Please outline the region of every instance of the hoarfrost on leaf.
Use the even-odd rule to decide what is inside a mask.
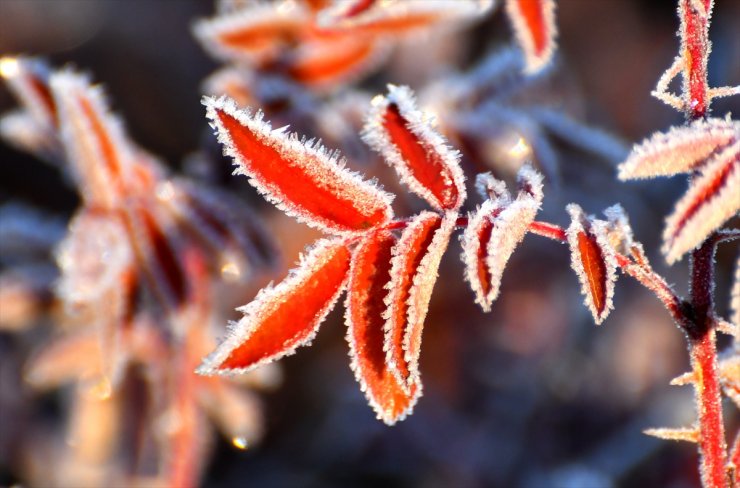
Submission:
[[[674,212],[667,218],[664,233],[662,250],[669,264],[679,260],[686,253],[700,245],[708,236],[740,211],[740,195],[737,191],[740,187],[740,140],[721,150],[705,165],[701,168],[698,176],[692,178],[688,192],[677,202]]]
[[[600,324],[608,315],[613,306],[614,285],[617,278],[617,264],[614,250],[609,243],[607,222],[588,218],[577,204],[568,204],[567,210],[571,217],[571,223],[566,232],[571,254],[571,265],[579,280],[584,298],[584,302],[591,312],[596,323]]]
[[[301,141],[296,136],[279,129],[273,130],[268,122],[263,121],[261,112],[254,115],[245,110],[238,110],[233,101],[225,98],[216,99],[205,97],[204,102],[207,108],[207,115],[212,122],[226,154],[232,157],[237,165],[237,171],[247,175],[251,184],[269,200],[286,213],[309,225],[334,234],[357,234],[390,221],[393,215],[391,206],[392,196],[371,183],[345,168],[345,161],[326,149],[317,140]]]
[[[388,96],[379,96],[373,99],[372,107],[367,117],[362,136],[366,143],[385,158],[388,163],[396,170],[402,182],[436,209],[445,210],[458,210],[466,198],[463,172],[460,166],[460,154],[449,147],[447,141],[438,133],[430,116],[418,109],[412,92],[408,87],[388,85]]]
[[[347,324],[347,339],[350,349],[351,367],[361,388],[379,419],[390,425],[401,420],[410,413],[422,391],[421,383],[416,383],[407,391],[403,388],[396,377],[389,369],[384,350],[384,322],[385,298],[389,292],[387,285],[390,281],[392,250],[397,240],[390,231],[376,231],[368,234],[360,243],[354,253],[350,275],[346,305],[345,320]]]
[[[350,252],[343,239],[325,239],[317,242],[285,280],[275,286],[262,289],[252,302],[239,309],[245,315],[239,322],[232,324],[226,338],[204,361],[196,372],[207,375],[242,373],[295,352],[297,347],[309,344],[317,332],[320,325],[338,299],[346,284],[350,263]]]

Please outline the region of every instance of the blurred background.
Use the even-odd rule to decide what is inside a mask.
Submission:
[[[691,388],[668,386],[669,380],[689,369],[685,340],[655,297],[626,277],[618,281],[614,313],[597,329],[583,304],[565,247],[531,235],[514,255],[504,276],[502,293],[490,314],[481,313],[463,279],[459,245],[454,239],[443,262],[426,325],[421,365],[426,391],[411,417],[391,428],[375,419],[349,369],[342,306],[332,312],[313,345],[282,361],[282,386],[264,395],[264,439],[243,451],[226,440],[217,440],[203,477],[203,486],[477,486],[566,487],[657,486],[684,488],[699,486],[695,445],[660,441],[641,434],[645,428],[689,425],[694,418]],[[221,157],[200,105],[202,81],[218,67],[190,33],[194,20],[214,15],[212,2],[179,0],[81,1],[0,0],[0,55],[42,55],[55,66],[74,65],[105,85],[115,111],[121,114],[134,141],[163,158],[174,171],[183,170],[234,191],[263,217],[279,248],[285,267],[318,235],[266,205],[242,177],[230,177],[231,163]],[[556,16],[559,32],[557,87],[548,97],[562,97],[574,118],[593,128],[601,128],[629,145],[681,121],[682,116],[648,95],[677,52],[675,2],[666,0],[566,0],[559,2]],[[603,161],[556,139],[560,183],[546,186],[543,219],[566,225],[565,204],[576,201],[592,214],[621,201],[655,266],[682,294],[686,293],[686,263],[667,268],[658,252],[662,221],[687,186],[681,178],[643,183],[617,182],[614,161]],[[511,29],[499,8],[478,23],[434,40],[422,37],[400,42],[387,62],[357,85],[370,94],[381,93],[388,82],[408,84],[417,91],[450,72],[469,70],[492,51],[511,42]],[[18,451],[20,439],[35,421],[52,426],[66,416],[60,392],[37,395],[21,380],[21,367],[46,335],[39,331],[0,334],[0,486],[32,484]],[[0,204],[20,200],[68,222],[80,200],[55,167],[0,143]],[[716,86],[740,83],[740,1],[718,0],[711,29],[710,85]],[[716,295],[718,310],[726,316],[731,268],[738,249],[729,245],[719,250]],[[367,162],[356,165],[349,166],[379,177],[388,189],[399,190],[390,173]],[[712,111],[719,116],[740,110],[736,99],[717,99]],[[241,301],[249,302],[257,288],[283,275],[285,268],[263,277]],[[8,91],[0,85],[0,113],[16,106]],[[736,412],[728,404],[727,430],[734,433],[740,423]],[[194,152],[207,153],[210,166],[191,164]],[[414,210],[419,202],[400,203]]]

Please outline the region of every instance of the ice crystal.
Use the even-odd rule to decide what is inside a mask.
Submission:
[[[623,180],[641,178],[650,178],[660,176],[670,176],[682,173],[689,173],[698,169],[714,156],[717,151],[740,139],[740,122],[727,119],[712,118],[707,120],[700,119],[686,126],[672,128],[667,132],[658,132],[634,147],[628,158],[619,167],[619,178]]]
[[[350,347],[351,367],[360,386],[379,419],[390,425],[404,418],[413,408],[422,391],[422,387],[420,381],[409,388],[405,390],[388,366],[384,349],[384,322],[385,298],[389,292],[387,286],[391,279],[391,265],[392,251],[397,239],[390,231],[378,231],[367,235],[360,243],[354,254],[350,276],[346,304],[347,340]]]
[[[476,301],[486,312],[490,311],[493,301],[498,297],[501,281],[505,267],[514,251],[524,238],[540,207],[542,199],[542,177],[529,166],[524,166],[519,173],[520,193],[513,202],[508,192],[500,191],[503,183],[489,178],[487,187],[496,189],[491,198],[485,201],[481,207],[469,217],[469,223],[462,236],[463,250],[462,259],[465,265],[465,276],[476,297]]]
[[[385,299],[386,309],[383,315],[385,320],[384,329],[384,347],[388,367],[402,386],[407,389],[412,374],[405,358],[404,340],[409,322],[411,291],[414,285],[414,278],[442,223],[442,217],[432,212],[422,212],[413,218],[409,224],[403,231],[392,251],[391,272],[391,280],[387,285],[389,292]]]

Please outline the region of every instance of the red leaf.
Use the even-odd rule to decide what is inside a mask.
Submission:
[[[597,220],[592,221],[585,216],[578,205],[570,204],[567,208],[573,221],[567,231],[568,242],[571,253],[571,263],[580,281],[586,304],[591,311],[597,324],[601,323],[608,315],[613,306],[614,283],[616,279],[616,259],[613,251],[608,241],[608,226],[606,222]]]
[[[525,54],[526,62],[526,72],[533,73],[538,71],[550,62],[555,48],[556,25],[554,16],[555,0],[506,0],[506,11],[513,26],[517,39]]]
[[[503,183],[493,179],[479,178],[480,184],[486,186],[485,190],[499,196],[488,200],[470,217],[468,226],[463,235],[463,261],[466,266],[466,277],[476,295],[476,302],[480,304],[484,311],[489,311],[493,302],[498,296],[503,273],[511,255],[523,239],[539,208],[542,200],[542,177],[529,166],[524,166],[519,173],[520,194],[513,202],[508,192],[503,189]]]
[[[663,236],[664,243],[662,250],[668,262],[673,263],[701,243],[712,233],[740,211],[740,140],[717,153],[700,171],[700,175],[692,180],[688,191],[676,205],[674,213],[667,218],[666,225]]]
[[[58,112],[59,124],[61,128],[63,144],[67,154],[67,160],[73,165],[74,173],[79,182],[82,196],[88,204],[108,208],[114,208],[123,196],[126,172],[134,155],[134,150],[125,135],[120,122],[110,114],[102,90],[98,87],[92,86],[84,76],[71,72],[62,72],[53,73],[50,83]]]
[[[365,126],[363,138],[370,146],[381,154],[394,168],[403,182],[414,192],[426,200],[429,204],[438,209],[457,210],[465,200],[464,176],[459,164],[460,154],[449,148],[444,138],[434,129],[428,116],[417,109],[411,90],[407,87],[396,87],[390,84],[388,97],[377,97],[373,101],[373,107]]]
[[[206,98],[204,103],[208,108],[208,116],[213,122],[226,153],[234,158],[240,169],[250,177],[250,183],[281,209],[312,226],[337,234],[362,232],[387,222],[392,218],[391,196],[343,167],[344,162],[312,141],[302,142],[292,135],[287,135],[280,130],[271,130],[270,125],[262,121],[261,112],[254,116],[245,111],[238,111],[231,100]]]
[[[213,19],[203,20],[196,23],[194,30],[195,36],[212,55],[224,60],[235,60],[264,62],[276,57],[288,46],[295,45],[301,37],[310,20],[309,13],[301,6],[287,1],[268,4],[259,4],[234,12],[230,12]]]
[[[423,212],[415,217],[403,232],[393,251],[391,271],[390,293],[385,299],[387,307],[385,314],[385,340],[386,360],[392,372],[406,389],[418,381],[418,360],[422,329],[433,287],[436,282],[439,263],[446,248],[457,216],[453,211],[443,218],[433,212]]]
[[[322,88],[348,82],[368,71],[380,61],[387,52],[384,45],[368,40],[346,36],[340,39],[322,42],[305,43],[297,50],[287,70],[290,77],[301,84],[313,87]]]
[[[350,345],[351,367],[369,402],[379,418],[390,425],[404,418],[413,408],[421,392],[421,384],[414,384],[407,392],[388,368],[384,348],[384,322],[385,298],[388,294],[387,286],[390,281],[392,250],[397,240],[389,231],[379,231],[370,234],[361,242],[354,255],[349,283],[346,310],[346,320],[348,328],[347,339]]]
[[[251,303],[241,308],[245,315],[238,323],[233,324],[227,337],[212,354],[207,357],[198,369],[199,374],[223,374],[240,373],[293,353],[297,347],[310,343],[323,320],[332,308],[344,288],[350,265],[350,252],[343,240],[320,240],[310,251],[295,270],[282,282],[276,286],[263,289]]]

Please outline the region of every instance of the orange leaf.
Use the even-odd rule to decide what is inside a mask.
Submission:
[[[254,116],[245,111],[238,111],[233,102],[224,98],[218,99],[206,98],[204,102],[208,109],[208,116],[213,122],[226,153],[234,158],[240,169],[250,177],[250,183],[281,209],[310,225],[334,234],[357,233],[388,222],[392,218],[391,196],[343,167],[344,162],[312,141],[304,142],[280,130],[272,130],[269,124],[263,122],[261,112]]]
[[[376,97],[373,101],[373,107],[365,125],[363,137],[368,144],[382,155],[394,167],[401,179],[412,191],[420,196],[437,209],[457,210],[465,200],[464,176],[459,164],[460,154],[449,148],[445,140],[433,127],[428,116],[417,109],[411,90],[406,87],[396,87],[390,84],[388,97]]]
[[[390,425],[404,418],[412,409],[421,393],[421,384],[414,384],[407,393],[388,368],[384,350],[384,322],[385,298],[388,294],[387,284],[391,281],[390,271],[391,267],[392,250],[396,240],[392,233],[385,231],[368,234],[356,250],[352,263],[346,307],[347,337],[350,348],[351,366],[357,380],[378,417]]]
[[[322,88],[348,82],[368,71],[388,52],[384,45],[368,40],[344,36],[343,38],[322,42],[305,43],[296,51],[288,69],[289,76],[296,81],[307,86]]]
[[[237,323],[232,325],[226,338],[212,354],[207,357],[198,369],[198,373],[206,375],[240,373],[293,353],[297,347],[310,343],[323,320],[332,308],[344,288],[350,265],[350,252],[343,240],[320,240],[310,251],[295,270],[282,282],[276,286],[263,289],[251,303],[240,309],[246,315]]]
[[[400,383],[407,389],[418,382],[418,360],[422,329],[433,287],[436,282],[439,262],[445,250],[455,223],[457,213],[451,212],[443,219],[440,215],[430,212],[423,212],[415,217],[405,229],[393,250],[391,273],[390,292],[386,298],[387,309],[384,314],[386,321],[384,326],[386,358],[389,367]]]
[[[571,253],[571,263],[578,276],[585,299],[585,303],[591,311],[597,324],[601,323],[608,315],[613,306],[614,283],[616,279],[616,258],[608,239],[608,224],[603,221],[588,219],[577,204],[569,204],[567,209],[573,219],[567,231],[568,242]]]
[[[506,0],[506,11],[513,26],[517,39],[525,54],[526,62],[526,71],[533,74],[550,62],[554,51],[556,30],[554,14],[555,0]]]

